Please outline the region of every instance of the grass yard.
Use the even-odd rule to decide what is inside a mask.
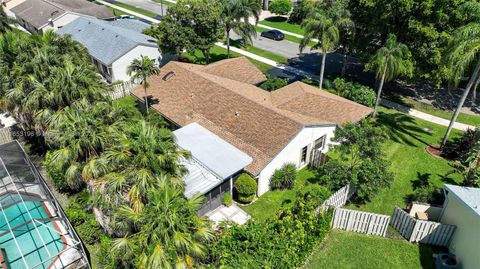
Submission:
[[[228,58],[227,57],[227,50],[223,48],[218,46],[214,46],[210,51],[210,63],[211,63]],[[201,64],[206,64],[206,63],[205,59],[200,51],[196,51],[194,56],[193,54],[187,53],[183,53],[182,56],[188,58],[192,63]],[[255,60],[250,58],[247,58],[253,63],[264,73],[269,70],[273,68],[273,67],[264,63]],[[231,57],[238,57],[243,56],[239,54],[231,51]]]
[[[301,26],[302,25],[288,23],[286,18],[275,16],[274,17],[270,17],[266,19],[259,22],[260,27],[262,24],[268,26],[293,33],[301,35],[304,35],[304,31]]]
[[[337,231],[335,230],[330,232],[326,239],[320,244],[319,248],[313,251],[308,262],[303,268],[306,269],[326,269],[330,268],[347,269],[358,269],[362,268],[375,269],[381,269],[385,268],[394,269],[400,269],[407,268],[412,269],[416,268],[433,269],[434,265],[432,258],[434,251],[431,247],[424,245],[412,244],[404,240],[389,239],[380,237],[349,232]]]
[[[453,111],[444,110],[433,106],[415,101],[408,98],[402,98],[401,101],[402,103],[411,107],[415,109],[435,116],[446,119],[450,120],[452,116]],[[460,113],[457,119],[457,122],[475,126],[480,126],[480,115],[473,115],[462,113]]]
[[[362,205],[349,205],[348,207],[365,211],[389,215],[393,212],[395,204],[402,207],[406,204],[407,197],[413,193],[413,187],[421,181],[426,180],[441,188],[444,183],[451,183],[456,184],[461,180],[457,175],[452,175],[447,178],[443,177],[446,173],[452,170],[448,161],[431,156],[425,151],[425,147],[430,144],[439,144],[443,136],[446,129],[445,127],[410,117],[403,113],[388,109],[381,108],[378,117],[381,124],[386,127],[390,135],[390,137],[385,146],[385,151],[390,164],[391,170],[394,175],[394,180],[391,187],[383,190],[370,201]],[[453,131],[452,136],[459,135],[460,131]]]
[[[314,170],[307,168],[303,168],[305,169],[300,170],[297,176],[295,183],[294,188],[290,190],[278,190],[270,191],[266,193],[259,197],[257,201],[250,205],[242,207],[245,211],[251,215],[255,220],[262,221],[268,220],[273,218],[278,210],[283,206],[292,206],[294,203],[297,190],[304,188],[309,185],[312,185],[316,178],[316,174]]]

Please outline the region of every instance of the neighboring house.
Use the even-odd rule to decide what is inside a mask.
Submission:
[[[102,74],[108,82],[125,81],[131,80],[127,70],[133,60],[138,58],[142,55],[154,60],[156,64],[159,64],[162,58],[157,46],[156,40],[149,36],[142,34],[143,30],[149,27],[149,25],[138,20],[134,19],[124,19],[112,21],[106,21],[84,17],[79,17],[56,32],[61,35],[69,35],[74,39],[86,47],[98,72]]]
[[[473,269],[480,268],[480,188],[465,187],[446,184],[444,189],[446,198],[440,222],[447,224],[456,225],[457,227],[449,245],[449,251],[456,255],[463,269]]]
[[[152,107],[179,128],[195,122],[202,126],[240,150],[252,157],[253,161],[244,170],[258,179],[258,196],[269,190],[269,180],[274,171],[286,163],[294,163],[299,169],[310,163],[317,164],[323,160],[330,140],[334,135],[335,128],[348,122],[357,122],[370,114],[372,109],[303,83],[296,82],[273,92],[264,91],[256,85],[267,79],[247,58],[241,57],[220,61],[206,66],[175,62],[170,62],[161,69],[161,74],[150,78],[148,93],[152,100]],[[139,86],[132,93],[143,100],[144,96],[143,89]]]
[[[113,13],[105,6],[100,5],[84,0],[12,0],[5,2],[5,7],[12,12],[20,25],[32,33],[43,33],[48,30],[53,30],[55,31],[71,22],[81,16],[88,16],[92,18],[105,19],[110,19],[114,18]]]
[[[188,169],[189,173],[184,177],[185,183],[185,195],[188,199],[197,194],[206,195],[206,202],[203,207],[199,210],[198,214],[203,215],[207,212],[216,208],[222,204],[224,192],[232,194],[233,184],[233,178],[252,162],[252,158],[234,146],[230,144],[213,133],[196,123],[191,123],[173,132],[175,136],[178,147],[182,149],[190,151],[192,155],[190,159],[180,162]]]

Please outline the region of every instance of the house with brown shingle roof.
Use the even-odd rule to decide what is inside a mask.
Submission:
[[[317,164],[323,160],[336,127],[351,122],[356,122],[368,116],[372,109],[311,86],[301,82],[296,82],[272,92],[267,92],[256,86],[267,78],[247,58],[241,57],[220,61],[206,66],[176,62],[171,62],[162,67],[161,74],[150,78],[148,94],[154,109],[179,128],[196,122],[251,157],[253,161],[245,167],[245,171],[258,179],[258,196],[269,190],[269,180],[274,171],[286,163],[295,163],[299,169],[309,164]],[[141,100],[145,99],[143,87],[137,87],[132,93]]]

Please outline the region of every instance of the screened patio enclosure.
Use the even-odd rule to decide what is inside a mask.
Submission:
[[[5,144],[0,145],[0,260],[2,268],[21,269],[27,268],[44,269],[51,268],[55,269],[66,268],[90,268],[83,245],[65,215],[62,209],[48,188],[45,182],[28,157],[21,146],[16,140]]]

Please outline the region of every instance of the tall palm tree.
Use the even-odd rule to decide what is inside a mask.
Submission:
[[[96,188],[105,198],[122,204],[125,196],[127,197],[131,207],[136,211],[143,210],[148,192],[158,187],[159,180],[160,176],[168,176],[171,185],[183,188],[183,183],[182,176],[186,174],[186,168],[177,162],[182,158],[187,158],[190,156],[189,152],[177,149],[174,143],[174,137],[169,129],[163,128],[159,128],[145,121],[140,121],[121,133],[117,133],[116,144],[106,151],[101,157],[91,164],[91,169],[92,173],[88,173],[89,178],[93,179]],[[106,173],[100,174],[94,173],[95,165],[106,167]]]
[[[252,43],[252,37],[256,36],[256,31],[254,26],[249,23],[249,18],[254,17],[257,24],[259,19],[259,15],[261,11],[261,6],[259,0],[221,0],[222,10],[222,22],[225,28],[226,33],[227,45],[227,57],[230,58],[230,32],[233,31],[237,34],[241,36],[244,42]]]
[[[122,131],[126,125],[125,121],[128,114],[125,108],[111,105],[107,102],[98,102],[93,105],[91,105],[85,100],[82,102],[77,102],[75,106],[65,108],[52,115],[49,120],[49,131],[46,135],[46,140],[50,147],[56,149],[52,151],[49,165],[57,169],[65,171],[65,180],[72,189],[79,189],[83,184],[84,180],[88,180],[86,175],[90,173],[91,166],[86,166],[85,163],[99,156],[107,147],[113,143],[115,134]]]
[[[146,111],[146,114],[148,114],[148,102],[147,89],[149,86],[147,78],[153,75],[156,75],[160,73],[160,69],[155,63],[155,62],[146,56],[141,55],[140,58],[133,60],[130,66],[128,66],[128,73],[131,77],[132,82],[139,82],[143,84],[144,90],[144,95]]]
[[[306,18],[302,25],[305,31],[304,37],[300,43],[300,53],[302,53],[305,48],[312,40],[317,39],[316,44],[310,49],[320,49],[322,53],[322,57],[319,86],[322,89],[325,67],[327,53],[335,48],[339,41],[339,30],[333,18],[331,18],[324,8],[316,7]]]
[[[456,121],[462,107],[470,91],[480,76],[480,15],[477,14],[476,16],[472,16],[473,21],[457,29],[454,33],[452,38],[449,43],[445,59],[447,65],[453,69],[451,80],[452,79],[455,85],[458,85],[461,78],[469,68],[473,68],[473,72],[469,80],[453,114],[449,125],[442,141],[442,147],[446,144],[454,124]],[[467,12],[473,10],[480,11],[480,3],[473,2],[469,2],[462,5],[461,10]]]
[[[377,51],[366,66],[366,70],[375,71],[376,79],[380,81],[379,83],[376,102],[375,104],[373,116],[375,117],[381,98],[381,94],[385,83],[402,74],[409,76],[412,74],[413,66],[410,60],[410,52],[407,46],[399,42],[394,34],[389,34],[386,41],[385,46],[377,50]]]
[[[127,206],[120,207],[112,221],[123,225],[127,224],[130,228],[126,236],[115,240],[112,250],[122,261],[124,268],[132,267],[149,269],[160,268],[197,268],[199,260],[207,255],[207,244],[215,238],[210,223],[205,219],[197,217],[196,212],[202,204],[203,196],[196,196],[188,200],[184,198],[182,190],[170,186],[167,178],[163,178],[158,187],[147,193],[149,204],[144,211],[138,212]]]

